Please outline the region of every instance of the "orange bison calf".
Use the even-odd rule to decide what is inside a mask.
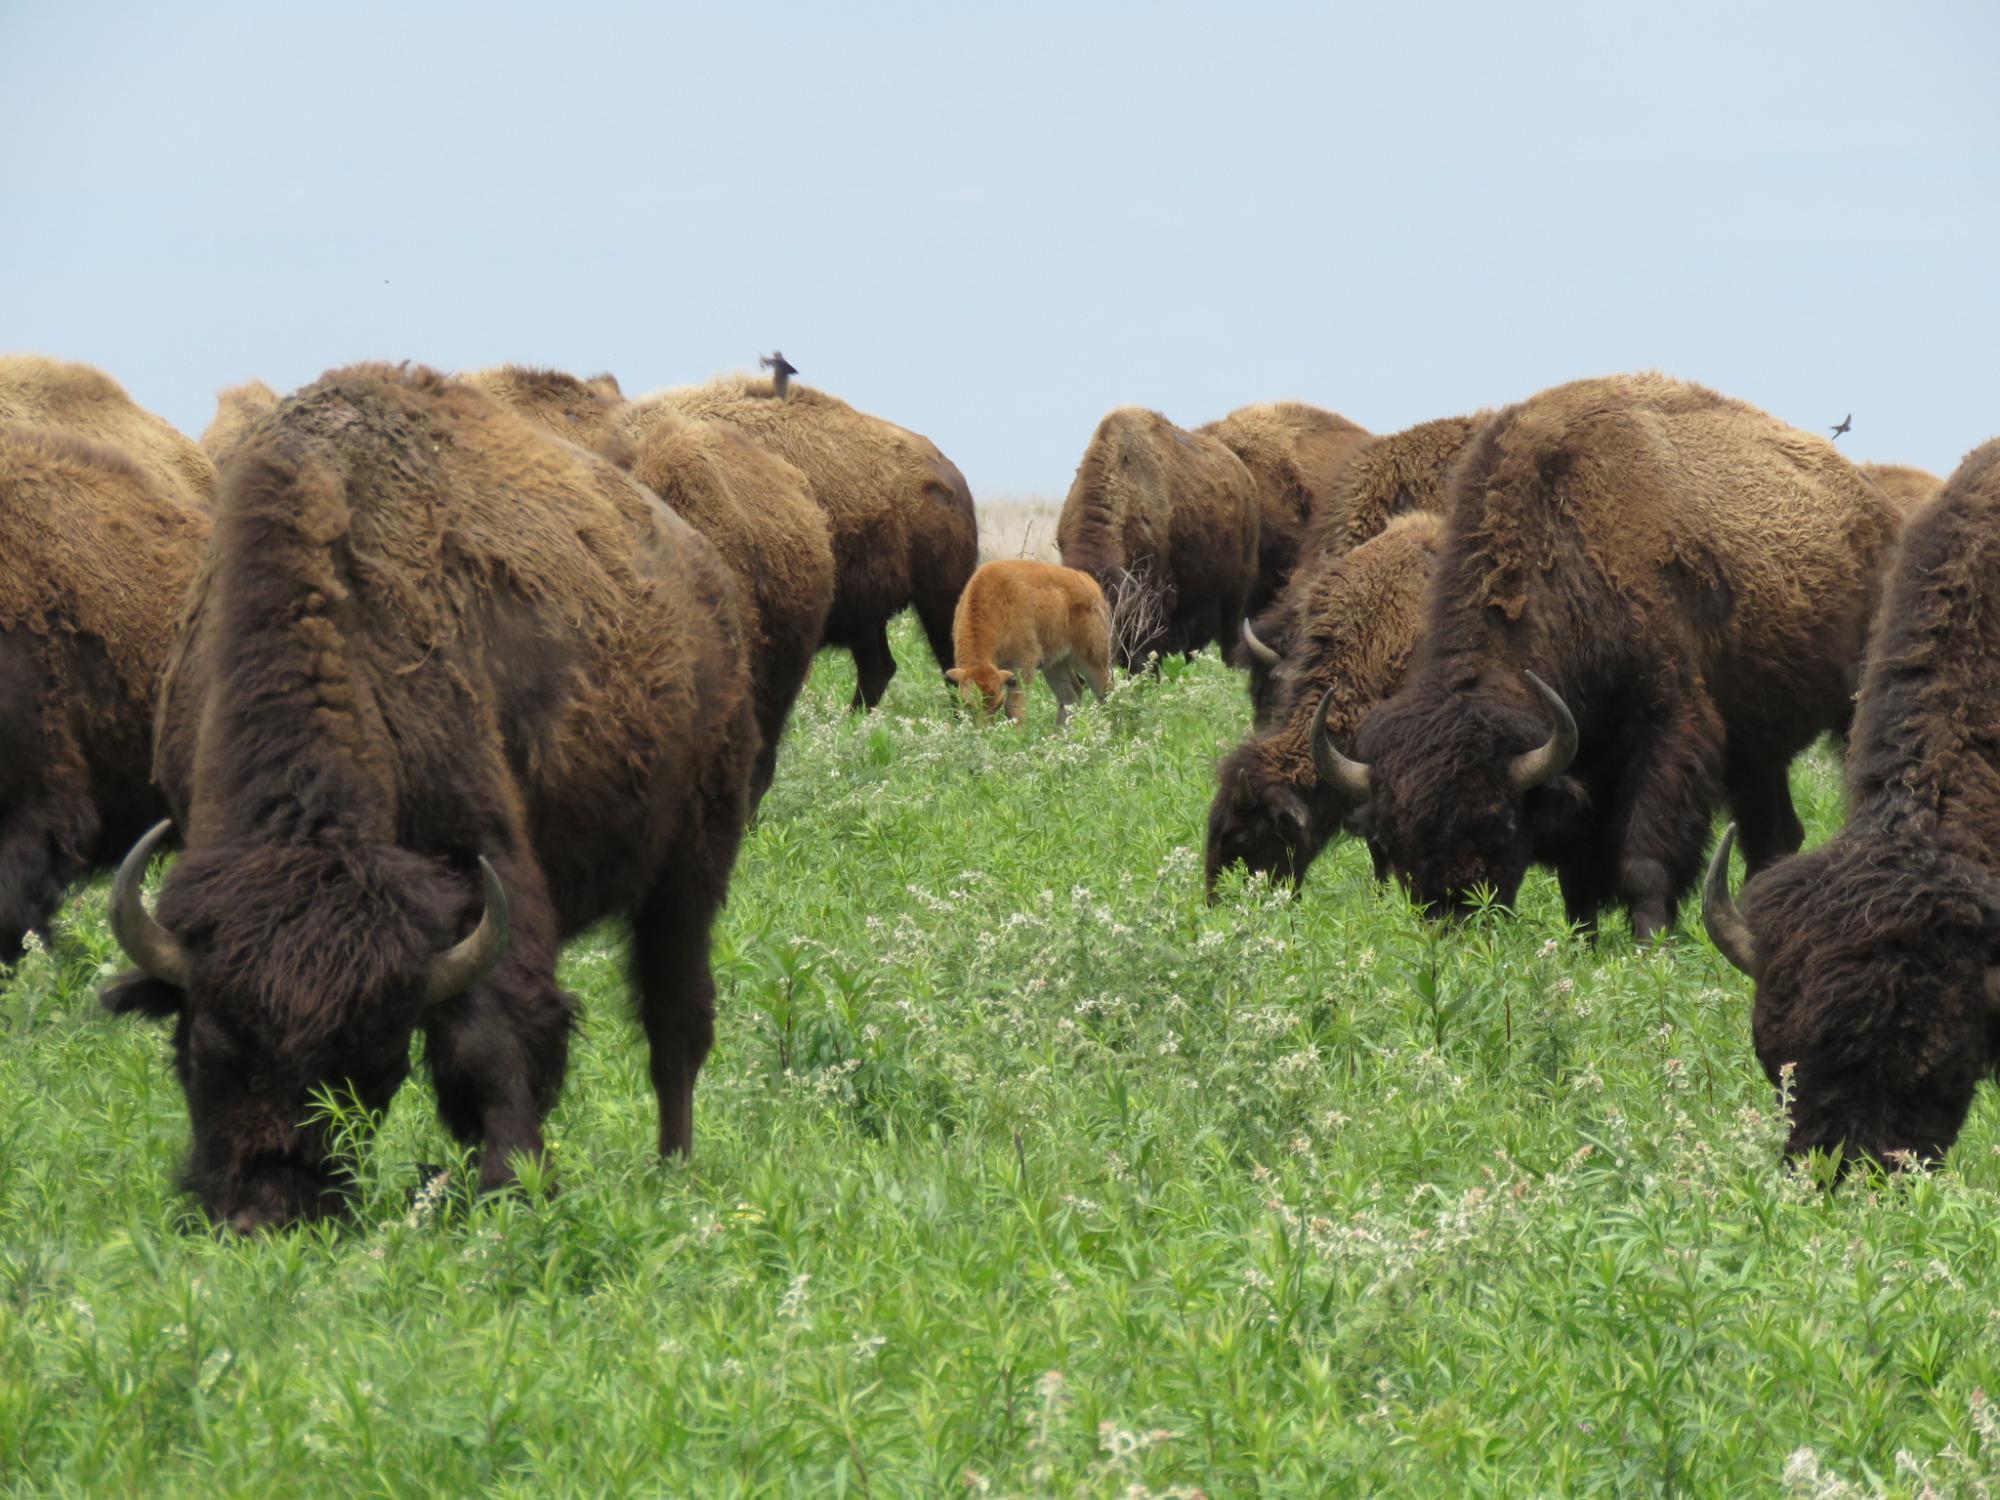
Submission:
[[[955,665],[946,675],[970,702],[976,688],[984,712],[995,712],[1004,700],[1007,716],[1019,723],[1026,717],[1025,693],[1037,667],[1044,668],[1058,703],[1058,726],[1064,725],[1084,683],[1101,702],[1109,689],[1109,609],[1099,585],[1086,572],[1033,560],[999,560],[982,565],[967,584],[956,606],[953,622]]]

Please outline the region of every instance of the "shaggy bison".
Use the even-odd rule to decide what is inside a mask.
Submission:
[[[983,712],[991,714],[1004,704],[1009,717],[1018,723],[1025,719],[1027,690],[1038,666],[1044,669],[1058,704],[1058,726],[1063,725],[1086,684],[1101,703],[1109,690],[1109,610],[1100,588],[1090,576],[1071,568],[1025,559],[987,562],[973,576],[960,597],[954,620],[955,665],[946,675],[969,700],[976,695]]]
[[[1443,514],[1450,469],[1489,413],[1439,419],[1366,441],[1350,458],[1316,508],[1301,556],[1302,573],[1347,554],[1384,530],[1395,517],[1415,510]],[[1270,673],[1287,650],[1295,627],[1293,609],[1301,594],[1289,588],[1254,621],[1246,621],[1243,644],[1256,723],[1262,728],[1270,721]]]
[[[1858,464],[1859,471],[1874,484],[1906,517],[1938,493],[1943,483],[1938,477],[1923,469],[1904,465],[1873,463]]]
[[[914,607],[941,671],[951,659],[951,621],[960,592],[977,565],[977,525],[970,492],[960,471],[928,440],[795,381],[780,398],[769,379],[736,375],[650,397],[687,417],[722,422],[798,468],[830,525],[838,574],[833,607],[827,619],[824,644],[846,647],[856,660],[855,708],[874,707],[897,669],[886,635],[887,622],[906,607]]]
[[[271,387],[261,380],[252,380],[218,391],[216,413],[201,435],[200,444],[209,459],[219,465],[253,424],[279,405],[279,397]]]
[[[1846,726],[1884,551],[1900,517],[1827,442],[1697,386],[1645,375],[1584,381],[1550,390],[1493,418],[1454,470],[1448,525],[1420,645],[1401,689],[1361,726],[1355,760],[1324,744],[1328,776],[1365,807],[1362,823],[1411,893],[1435,915],[1465,910],[1477,886],[1510,903],[1530,862],[1554,866],[1570,920],[1592,928],[1602,906],[1624,904],[1642,941],[1665,929],[1696,877],[1719,794],[1737,811],[1753,869],[1797,848],[1802,833],[1785,780],[1790,758],[1821,732]]]
[[[56,428],[122,454],[183,502],[205,506],[215,486],[215,468],[203,451],[171,424],[135,403],[118,382],[91,366],[32,355],[0,356],[0,426],[23,425]]]
[[[1205,880],[1212,900],[1218,874],[1234,864],[1299,885],[1317,853],[1339,832],[1350,809],[1346,796],[1318,769],[1328,734],[1348,742],[1373,709],[1399,685],[1422,622],[1423,598],[1443,533],[1441,518],[1420,512],[1399,517],[1378,535],[1345,555],[1323,554],[1304,563],[1287,588],[1293,620],[1287,653],[1269,667],[1268,710],[1256,730],[1217,767],[1219,788],[1209,812]]]
[[[1843,1148],[1845,1156],[1941,1155],[1958,1136],[1977,1085],[2000,1061],[2000,675],[2000,439],[1972,452],[1933,502],[1908,522],[1875,624],[1847,761],[1848,822],[1829,843],[1751,876],[1739,911],[1728,894],[1729,834],[1711,864],[1703,915],[1716,946],[1756,984],[1753,1036],[1758,1058],[1775,1084],[1785,1063],[1796,1063],[1789,1151]]]
[[[1114,647],[1127,671],[1174,650],[1190,655],[1212,639],[1233,650],[1258,576],[1259,506],[1253,479],[1241,460],[1216,438],[1185,432],[1156,412],[1130,407],[1115,410],[1099,422],[1058,517],[1058,540],[1064,565],[1090,573],[1110,600],[1121,625]]]
[[[1238,456],[1252,477],[1259,506],[1258,581],[1245,607],[1252,615],[1262,610],[1274,599],[1297,564],[1310,519],[1331,493],[1344,466],[1369,439],[1367,431],[1342,416],[1308,404],[1290,401],[1242,406],[1224,418],[1196,429],[1197,434],[1216,438]]]
[[[627,913],[664,1153],[690,1148],[694,1082],[714,1035],[708,941],[744,825],[757,743],[732,577],[711,545],[612,464],[550,438],[473,388],[421,369],[362,366],[335,372],[288,399],[240,442],[224,466],[213,537],[162,690],[157,765],[184,851],[168,874],[156,918],[141,902],[140,879],[166,824],[141,839],[119,869],[112,928],[137,970],[107,987],[109,1009],[175,1019],[174,1054],[194,1130],[187,1182],[212,1218],[243,1229],[323,1216],[342,1207],[344,1175],[312,1101],[321,1088],[343,1088],[371,1111],[384,1108],[409,1071],[412,1035],[421,1028],[440,1114],[453,1134],[480,1147],[483,1188],[511,1180],[510,1154],[541,1152],[541,1123],[563,1082],[573,1003],[554,983],[560,942],[602,917]]]

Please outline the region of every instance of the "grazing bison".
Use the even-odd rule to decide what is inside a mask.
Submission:
[[[1300,402],[1280,402],[1240,407],[1221,420],[1196,428],[1198,434],[1217,438],[1242,461],[1252,477],[1259,505],[1258,582],[1245,607],[1251,615],[1263,610],[1278,593],[1297,564],[1310,519],[1332,491],[1344,466],[1370,438],[1366,430],[1337,414]]]
[[[1299,885],[1316,855],[1341,829],[1351,809],[1347,797],[1318,767],[1328,735],[1348,743],[1373,709],[1399,686],[1421,625],[1424,594],[1445,529],[1439,516],[1418,512],[1398,517],[1381,533],[1344,555],[1322,554],[1305,562],[1286,590],[1294,618],[1288,652],[1271,666],[1268,711],[1254,732],[1217,767],[1218,788],[1207,822],[1206,885],[1212,900],[1218,874],[1234,864]],[[1378,877],[1385,869],[1376,851]]]
[[[951,659],[951,622],[959,594],[977,565],[978,541],[972,498],[962,474],[929,440],[795,381],[780,400],[769,379],[736,375],[650,397],[688,417],[723,422],[800,469],[828,521],[838,572],[834,606],[827,620],[824,644],[848,648],[858,669],[854,707],[873,708],[897,669],[886,635],[887,621],[906,607],[914,607],[941,671]]]
[[[135,403],[115,380],[91,366],[32,355],[0,356],[0,425],[23,425],[56,428],[124,455],[158,483],[174,488],[182,501],[205,506],[214,488],[215,467],[199,447],[166,421]]]
[[[1959,1135],[1978,1081],[2000,1063],[2000,684],[2000,439],[1972,452],[1932,503],[1908,521],[1876,620],[1847,759],[1848,821],[1832,841],[1750,877],[1739,912],[1728,894],[1729,834],[1711,864],[1703,915],[1717,948],[1756,983],[1753,1036],[1758,1059],[1775,1084],[1787,1062],[1795,1065],[1789,1152],[1845,1147],[1844,1157],[1940,1156]]]
[[[1859,471],[1874,484],[1900,512],[1907,516],[1937,494],[1943,484],[1939,478],[1925,470],[1911,466],[1875,463],[1858,464]]]
[[[184,595],[195,573],[210,522],[176,478],[107,445],[53,427],[0,424],[0,963],[18,958],[26,932],[47,933],[68,884],[88,870],[107,868],[165,809],[151,778],[155,697]]]
[[[1490,413],[1433,420],[1365,442],[1350,458],[1314,512],[1301,557],[1301,568],[1312,567],[1352,551],[1385,529],[1394,517],[1416,510],[1443,514],[1450,469]],[[1268,722],[1270,673],[1286,650],[1294,627],[1292,616],[1293,592],[1288,590],[1253,621],[1246,621],[1243,642],[1256,721],[1261,728]]]
[[[609,462],[552,439],[472,387],[421,369],[362,365],[333,373],[288,399],[229,456],[219,487],[215,530],[162,690],[157,765],[183,845],[153,916],[139,896],[144,868],[166,824],[135,845],[113,887],[113,930],[137,970],[107,987],[108,1008],[175,1019],[174,1052],[194,1131],[187,1182],[212,1218],[243,1229],[323,1216],[342,1207],[344,1173],[312,1102],[321,1088],[344,1088],[371,1111],[385,1107],[408,1072],[411,1037],[421,1028],[441,1118],[458,1138],[479,1144],[483,1188],[511,1181],[510,1152],[534,1156],[564,1075],[573,1004],[554,982],[559,944],[603,916],[627,913],[664,1153],[690,1148],[694,1081],[714,1035],[708,943],[745,820],[757,743],[732,576],[708,542]]]
[[[1624,904],[1641,941],[1665,929],[1695,878],[1720,793],[1738,813],[1753,869],[1797,848],[1802,833],[1785,780],[1790,758],[1821,732],[1846,726],[1884,551],[1900,520],[1891,506],[1825,441],[1700,387],[1648,375],[1582,381],[1550,390],[1493,418],[1454,470],[1446,537],[1417,654],[1401,689],[1361,726],[1355,761],[1329,743],[1321,748],[1331,778],[1366,806],[1362,823],[1411,893],[1435,915],[1465,910],[1477,886],[1510,903],[1530,862],[1554,866],[1570,920],[1592,928],[1603,905]]]
[[[1257,582],[1259,509],[1254,481],[1241,460],[1216,438],[1186,432],[1153,411],[1132,407],[1115,410],[1099,422],[1060,512],[1057,535],[1064,565],[1090,573],[1112,602],[1115,618],[1142,621],[1113,642],[1121,663],[1128,671],[1175,650],[1190,655],[1211,640],[1233,650]]]
[[[1101,589],[1090,576],[1070,568],[1028,559],[991,561],[978,568],[962,593],[954,617],[955,664],[946,676],[987,715],[1004,706],[1009,717],[1017,723],[1026,719],[1026,693],[1038,666],[1044,669],[1057,702],[1059,728],[1086,684],[1101,703],[1109,690],[1110,614]]]
[[[252,380],[217,392],[217,412],[201,435],[200,444],[209,459],[219,465],[253,424],[278,406],[280,397],[262,380]]]

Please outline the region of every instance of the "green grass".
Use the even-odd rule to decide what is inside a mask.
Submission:
[[[1248,717],[1241,682],[1210,659],[1126,686],[1059,736],[1040,686],[1027,732],[961,720],[906,627],[895,638],[905,667],[878,716],[848,718],[846,660],[822,660],[738,875],[715,957],[723,999],[719,1045],[702,1080],[694,1164],[664,1167],[614,934],[576,943],[563,967],[587,1014],[551,1134],[559,1192],[411,1206],[420,1161],[458,1161],[419,1082],[404,1090],[366,1157],[356,1223],[234,1243],[193,1230],[171,1179],[188,1131],[162,1028],[102,1017],[92,992],[114,965],[99,886],[73,904],[57,951],[28,958],[0,993],[0,1491],[40,1494],[1276,1495],[1979,1494],[2000,1483],[2000,1431],[1981,1391],[2000,1379],[2000,1165],[1990,1090],[1943,1169],[1823,1194],[1779,1168],[1777,1111],[1748,1044],[1748,988],[1696,934],[1636,953],[1620,922],[1595,949],[1566,935],[1552,883],[1532,876],[1518,915],[1439,934],[1370,881],[1358,846],[1323,858],[1296,903],[1238,884],[1212,909],[1200,899],[1199,848],[1213,761]],[[1838,822],[1836,764],[1817,751],[1794,778],[1815,841]]]

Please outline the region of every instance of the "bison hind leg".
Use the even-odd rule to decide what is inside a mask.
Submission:
[[[642,1022],[649,1045],[649,1071],[659,1106],[659,1152],[664,1157],[691,1153],[695,1083],[714,1042],[715,988],[710,962],[710,928],[723,899],[697,858],[665,875],[649,894],[633,920],[632,959]],[[726,880],[727,861],[721,867]]]
[[[849,646],[857,671],[857,687],[850,707],[858,711],[871,710],[878,705],[897,669],[886,633],[886,621],[874,621],[858,630]]]

